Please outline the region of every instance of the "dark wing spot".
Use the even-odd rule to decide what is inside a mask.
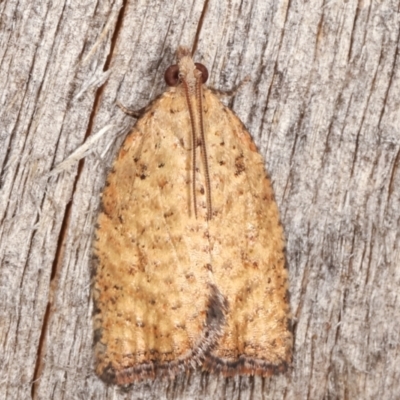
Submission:
[[[244,157],[245,156],[241,155],[237,157],[236,156],[235,163],[235,176],[237,176],[241,174],[241,173],[245,171],[245,168]]]

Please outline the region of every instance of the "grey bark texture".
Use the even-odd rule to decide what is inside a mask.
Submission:
[[[399,56],[400,0],[227,0],[179,0],[171,2],[156,0],[79,0],[5,0],[0,3],[0,319],[0,399],[8,399],[362,399],[399,399],[400,395],[400,64]],[[250,131],[265,158],[285,227],[295,339],[293,366],[287,374],[266,379],[242,377],[225,379],[196,372],[173,381],[144,382],[125,392],[101,382],[93,373],[90,279],[91,245],[94,225],[105,175],[124,137],[135,121],[116,107],[116,101],[139,110],[165,89],[163,75],[179,44],[195,48],[195,58],[210,70],[209,86],[228,91],[248,76],[250,80],[228,102]],[[60,163],[86,143],[88,147],[50,174]]]

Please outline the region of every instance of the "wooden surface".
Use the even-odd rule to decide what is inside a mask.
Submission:
[[[399,62],[400,4],[398,0],[191,1],[60,1],[3,0],[0,4],[0,224],[0,399],[336,399],[399,399],[400,393],[400,67]],[[267,379],[240,378],[227,380],[197,373],[171,382],[142,383],[126,393],[102,383],[93,373],[90,276],[91,241],[104,175],[133,120],[116,107],[116,100],[138,110],[164,90],[163,74],[179,44],[195,47],[195,59],[208,66],[211,86],[227,91],[249,75],[251,80],[228,102],[253,135],[264,157],[274,187],[287,239],[287,254],[290,272],[291,305],[295,323],[295,344],[293,368],[288,374]],[[101,139],[91,142],[84,160],[69,163],[63,172],[46,175],[96,133]]]

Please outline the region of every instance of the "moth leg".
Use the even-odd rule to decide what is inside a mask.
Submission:
[[[125,107],[121,102],[117,101],[116,103],[117,105],[124,113],[137,119],[142,116],[145,112],[147,108],[147,106],[142,108],[138,110],[135,110]]]

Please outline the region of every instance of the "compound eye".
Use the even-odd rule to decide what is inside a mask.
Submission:
[[[176,64],[169,66],[165,72],[164,76],[165,82],[166,82],[168,86],[177,86],[180,81],[179,74],[179,66]]]
[[[207,69],[203,64],[199,63],[195,63],[196,69],[198,69],[202,74],[202,82],[203,84],[207,81],[209,74],[208,76],[208,71]]]

